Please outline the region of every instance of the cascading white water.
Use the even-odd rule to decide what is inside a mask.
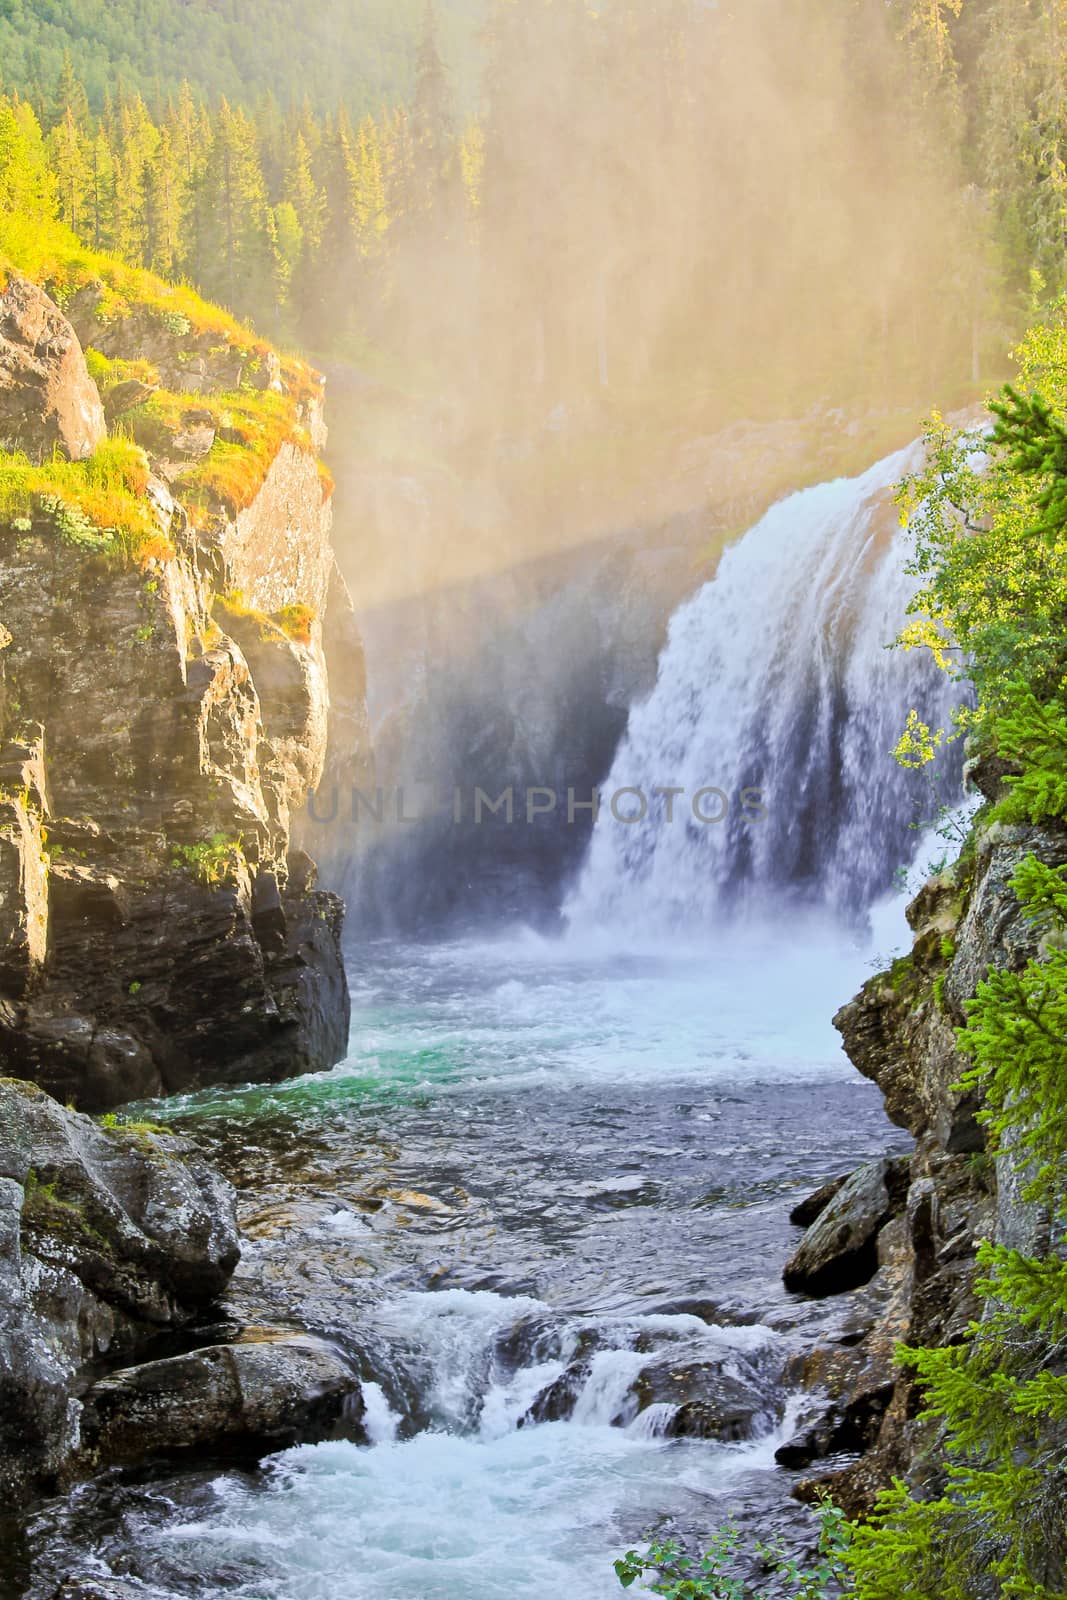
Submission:
[[[674,615],[652,695],[631,711],[628,729],[603,792],[606,801],[623,789],[639,790],[649,804],[643,821],[623,823],[604,805],[581,877],[564,910],[572,927],[629,929],[633,935],[667,928],[700,937],[738,911],[775,916],[786,906],[824,910],[844,921],[858,922],[916,849],[914,825],[932,805],[924,778],[900,769],[890,755],[914,706],[930,725],[944,725],[959,689],[923,653],[887,649],[900,631],[917,582],[907,571],[908,544],[893,501],[892,487],[919,463],[918,446],[887,458],[858,479],[831,482],[781,500],[722,560],[717,576]],[[619,801],[619,813],[635,815],[641,802],[634,797]],[[682,790],[672,802],[655,790]],[[751,791],[761,791],[764,817],[759,810]]]

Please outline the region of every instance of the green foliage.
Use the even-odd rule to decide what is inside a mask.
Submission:
[[[957,714],[958,729],[969,734],[979,750],[997,753],[1016,770],[1005,775],[1011,794],[1000,810],[1005,820],[1038,820],[1067,816],[1067,434],[1061,421],[1067,387],[1055,389],[1056,406],[1034,397],[1024,404],[1014,389],[1005,389],[993,435],[980,444],[973,436],[947,428],[936,413],[927,428],[927,463],[902,486],[901,501],[916,541],[913,569],[923,582],[910,608],[914,619],[900,636],[905,648],[927,648],[943,668],[974,685],[978,706],[964,705]],[[1020,352],[1023,370],[1030,378],[1063,379],[1061,346],[1066,343],[1065,306],[1057,309],[1057,339],[1051,347],[1043,332],[1030,335]],[[896,752],[906,765],[923,765],[945,734],[924,728],[914,711]]]
[[[813,1567],[805,1568],[779,1542],[769,1545],[757,1542],[755,1550],[773,1581],[770,1589],[756,1591],[737,1574],[737,1558],[741,1542],[740,1532],[732,1524],[715,1536],[703,1557],[690,1558],[675,1541],[653,1541],[645,1555],[632,1550],[614,1564],[622,1588],[630,1588],[641,1579],[652,1579],[646,1589],[669,1600],[826,1600],[839,1593],[846,1575],[845,1558],[852,1532],[842,1513],[827,1503],[820,1510],[820,1531],[817,1557]]]
[[[242,840],[219,831],[206,840],[187,845],[172,841],[170,845],[170,862],[174,869],[189,872],[206,886],[216,887],[235,881],[243,862]]]
[[[129,439],[114,436],[102,442],[93,455],[84,461],[72,462],[58,456],[38,467],[24,456],[0,451],[0,527],[8,526],[21,533],[46,530],[66,544],[89,553],[100,553],[125,562],[172,554],[155,521],[145,495],[150,469],[144,452]]]
[[[56,214],[56,181],[50,166],[39,125],[30,105],[0,97],[0,213],[16,213],[38,222],[52,220]]]
[[[1044,933],[1042,955],[1019,972],[994,971],[980,984],[958,1042],[972,1063],[958,1088],[980,1094],[990,1145],[1024,1175],[1023,1198],[1050,1216],[1058,1248],[1036,1257],[987,1242],[979,1253],[986,1310],[964,1346],[900,1352],[922,1387],[926,1415],[940,1423],[949,1464],[945,1493],[935,1500],[917,1501],[900,1483],[882,1499],[874,1522],[857,1530],[847,1558],[860,1600],[972,1600],[978,1570],[995,1579],[998,1594],[1037,1600],[1063,1600],[1065,1585],[1063,1521],[1067,1505],[1067,1380],[1061,1356],[1067,1331],[1067,1076],[1063,1071],[1067,1023],[1067,869],[1053,869],[1031,856],[1012,880],[1017,898]]]
[[[1067,818],[1067,707],[1060,699],[1042,703],[1023,681],[1017,681],[1007,686],[1004,703],[995,724],[996,749],[999,755],[1021,767],[1021,773],[1005,775],[1011,794],[997,809],[997,815],[1007,821],[1027,821],[1035,824],[1047,819]]]
[[[1009,469],[1021,478],[1035,480],[1038,486],[1034,499],[1036,517],[1033,532],[1044,537],[1054,546],[1067,530],[1067,430],[1055,415],[1052,406],[1037,394],[1023,396],[1010,385],[1005,385],[1001,399],[990,401],[990,410],[998,419],[993,438],[1005,451]]]
[[[980,986],[965,1029],[959,1035],[960,1046],[974,1061],[963,1081],[964,1087],[982,1092],[984,1109],[980,1114],[998,1147],[1009,1132],[1014,1136],[1014,1155],[1035,1169],[1026,1190],[1027,1197],[1059,1210],[1067,1200],[1067,1073],[1063,1072],[1067,1022],[1067,877],[1032,857],[1025,861],[1011,883],[1018,899],[1044,931],[1042,960],[1030,962],[1021,972],[993,971]]]
[[[102,1115],[99,1120],[101,1128],[108,1132],[120,1132],[142,1141],[146,1135],[169,1135],[173,1133],[173,1129],[165,1125],[147,1120],[132,1118],[118,1112],[110,1112]]]
[[[287,636],[295,642],[304,646],[310,645],[312,637],[311,629],[316,619],[316,613],[313,607],[302,603],[297,603],[282,608],[276,615],[277,624]]]

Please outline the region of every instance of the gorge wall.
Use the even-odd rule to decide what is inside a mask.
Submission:
[[[75,267],[44,287],[17,273],[0,271],[0,1228],[0,1485],[9,1506],[152,1451],[206,1451],[244,1458],[360,1424],[359,1377],[334,1351],[296,1327],[212,1330],[240,1251],[233,1190],[189,1142],[151,1124],[82,1113],[216,1082],[272,1080],[333,1065],[347,1047],[349,1004],[340,944],[343,903],[316,885],[316,864],[293,840],[293,820],[322,776],[331,729],[354,762],[365,732],[361,645],[331,545],[332,485],[318,458],[325,441],[322,381],[300,362],[283,360],[215,308],[140,273],[105,278]],[[337,689],[331,706],[326,648],[336,652]]]
[[[864,1516],[895,1479],[904,1480],[921,1500],[935,1498],[947,1485],[947,1466],[937,1422],[924,1418],[921,1389],[912,1372],[894,1363],[895,1346],[934,1347],[958,1344],[989,1311],[977,1292],[979,1247],[985,1240],[1041,1259],[1056,1246],[1051,1216],[1024,1195],[1028,1176],[1010,1145],[990,1154],[978,1097],[957,1087],[969,1063],[957,1048],[956,1035],[980,981],[991,971],[1019,971],[1041,955],[1047,930],[1023,911],[1010,882],[1029,855],[1054,868],[1067,864],[1067,834],[1061,827],[983,823],[981,813],[958,861],[926,883],[908,909],[914,947],[871,981],[834,1018],[852,1063],[882,1090],[890,1118],[915,1138],[915,1153],[879,1188],[876,1167],[854,1175],[844,1187],[832,1186],[794,1216],[809,1228],[786,1270],[786,1284],[803,1292],[853,1292],[855,1323],[840,1345],[813,1352],[803,1378],[821,1398],[822,1412],[778,1457],[797,1468],[844,1450],[863,1452],[850,1464],[802,1481],[797,1495],[813,1499],[827,1488],[849,1516]],[[997,762],[985,761],[972,772],[973,782],[990,803],[1005,798]],[[1063,1540],[1047,1542],[1047,1582],[1058,1593],[1067,1567]],[[1000,1593],[986,1555],[975,1549],[974,1595]],[[858,1290],[848,1272],[862,1253]],[[1034,1359],[1055,1361],[1055,1351],[1034,1352]]]
[[[60,1100],[91,1110],[221,1080],[271,1079],[331,1065],[345,1050],[349,1006],[340,951],[341,901],[316,887],[316,864],[291,842],[291,822],[324,770],[330,709],[323,629],[358,656],[350,603],[332,559],[330,483],[317,458],[325,441],[322,382],[302,364],[282,360],[207,307],[172,306],[162,285],[90,281],[58,289],[65,312],[38,286],[12,274],[0,299],[0,435],[20,497],[0,519],[0,1063],[11,1074],[35,1080]],[[86,463],[73,497],[52,455]],[[362,683],[337,697],[357,725]],[[117,443],[118,466],[97,466],[93,451]]]

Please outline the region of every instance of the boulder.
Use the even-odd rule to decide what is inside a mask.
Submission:
[[[0,1489],[8,1500],[63,1482],[77,1467],[81,1413],[77,1377],[85,1363],[133,1349],[151,1335],[186,1324],[224,1289],[240,1256],[233,1190],[186,1141],[143,1127],[103,1129],[87,1117],[65,1110],[34,1085],[0,1079]]]
[[[823,1185],[791,1209],[789,1221],[792,1225],[807,1228],[813,1224],[839,1192],[848,1180],[849,1174],[845,1174]]]
[[[906,1160],[884,1160],[861,1167],[846,1182],[813,1223],[784,1269],[783,1277],[787,1290],[819,1296],[850,1290],[870,1281],[878,1267],[877,1241],[880,1230],[902,1209],[907,1193],[909,1164]]]
[[[0,447],[21,451],[40,464],[58,447],[71,461],[89,457],[106,436],[106,423],[99,393],[88,371],[80,342],[71,324],[42,288],[13,275],[0,295]]]
[[[362,1439],[363,1402],[358,1376],[347,1358],[328,1342],[305,1334],[271,1334],[263,1331],[250,1341],[209,1347],[117,1371],[94,1384],[84,1398],[83,1443],[96,1465],[133,1462],[150,1455],[196,1451],[251,1459],[299,1444],[345,1435]]]

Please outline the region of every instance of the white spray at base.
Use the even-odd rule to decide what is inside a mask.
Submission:
[[[603,794],[636,789],[649,801],[645,819],[627,825],[603,809],[581,877],[564,910],[573,930],[610,927],[634,938],[655,930],[673,930],[698,939],[739,915],[779,918],[783,911],[826,913],[835,921],[858,925],[917,849],[914,824],[934,809],[924,776],[903,770],[891,757],[912,707],[933,727],[946,725],[960,689],[921,652],[887,648],[903,627],[918,581],[907,571],[909,544],[894,503],[893,487],[920,463],[919,446],[881,461],[863,476],[806,489],[778,503],[722,559],[716,577],[674,615],[651,696],[634,709]],[[711,822],[697,820],[692,801],[703,789],[723,792],[705,795],[698,808]],[[640,801],[619,801],[620,814],[637,815]],[[682,790],[672,801],[654,790]],[[758,789],[766,815],[751,800]]]
[[[267,1464],[265,1485],[220,1478],[209,1514],[166,1528],[170,1552],[191,1555],[209,1571],[252,1555],[264,1558],[265,1571],[233,1591],[246,1600],[427,1600],[608,1600],[620,1591],[611,1564],[626,1534],[655,1524],[668,1509],[700,1520],[726,1512],[746,1475],[772,1472],[775,1449],[794,1429],[800,1402],[782,1393],[774,1416],[736,1444],[664,1438],[674,1407],[661,1402],[636,1410],[633,1385],[656,1354],[633,1348],[661,1339],[660,1357],[674,1364],[703,1359],[737,1380],[774,1355],[778,1337],[765,1327],[719,1327],[687,1315],[612,1317],[577,1330],[540,1301],[478,1290],[407,1294],[380,1309],[380,1327],[402,1330],[405,1344],[432,1376],[428,1394],[435,1421],[414,1437],[402,1438],[376,1384],[367,1395],[375,1448],[338,1443],[295,1449]],[[604,1342],[581,1369],[567,1420],[525,1422],[529,1407],[577,1357],[583,1332]],[[517,1368],[501,1358],[501,1341],[513,1338],[517,1328],[525,1331]]]

